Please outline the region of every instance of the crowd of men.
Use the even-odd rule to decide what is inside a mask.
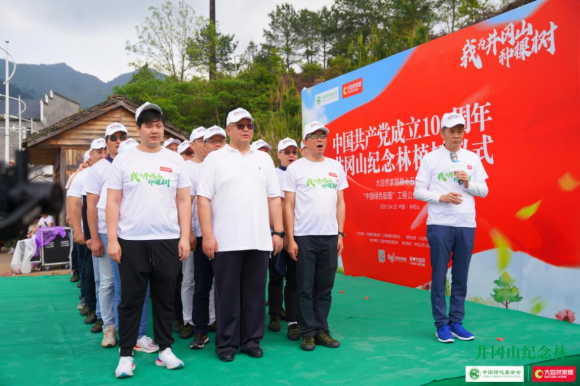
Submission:
[[[230,362],[239,351],[255,358],[264,356],[260,345],[265,329],[266,282],[271,331],[279,332],[283,318],[288,324],[287,339],[301,341],[301,349],[312,352],[317,344],[335,349],[341,344],[331,336],[327,322],[339,253],[343,250],[345,211],[343,190],[349,186],[341,163],[324,156],[329,129],[317,121],[306,125],[300,147],[293,139],[285,138],[276,146],[280,167],[276,168],[268,152],[273,148],[262,139],[252,143],[255,121],[247,110],[238,108],[228,113],[225,130],[217,126],[193,129],[189,141],[170,139],[163,143],[165,118],[159,105],[146,103],[137,109],[135,116],[138,141],[129,137],[129,131],[121,123],[113,123],[104,129],[104,137],[93,140],[83,159],[88,167],[80,167],[67,183],[67,220],[73,230],[75,249],[73,260],[73,281],[78,277],[82,296],[78,308],[94,333],[103,333],[101,346],[107,348],[119,346],[120,360],[114,374],[119,378],[132,376],[135,369],[134,352],[157,353],[156,365],[170,369],[184,368],[184,363],[172,353],[173,331],[183,339],[191,338],[190,349],[204,349],[210,341],[208,332],[215,331],[215,351],[221,361]],[[148,336],[149,301],[152,305],[153,339]]]

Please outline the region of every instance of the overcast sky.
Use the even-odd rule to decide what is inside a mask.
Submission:
[[[127,55],[125,48],[126,40],[136,41],[135,26],[142,23],[146,17],[150,15],[149,6],[160,7],[166,0],[0,0],[0,46],[5,49],[5,41],[10,40],[10,52],[18,63],[43,64],[65,63],[78,71],[96,76],[104,81],[109,81],[122,74],[133,70],[127,65],[135,58]],[[234,34],[239,42],[238,52],[243,51],[251,40],[262,42],[262,30],[268,26],[268,13],[285,0],[216,0],[217,21],[223,33]],[[332,4],[332,0],[286,0],[294,5],[296,9],[305,8],[316,10]],[[198,15],[209,17],[209,0],[188,0]],[[4,52],[0,50],[0,56],[4,59]]]

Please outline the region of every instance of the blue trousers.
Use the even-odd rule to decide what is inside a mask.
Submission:
[[[427,225],[427,235],[430,251],[432,274],[431,299],[433,317],[435,321],[435,327],[438,328],[446,324],[457,322],[461,323],[465,314],[465,299],[467,292],[467,285],[469,266],[474,246],[475,228],[455,227],[436,225]],[[452,273],[451,294],[449,316],[447,314],[445,291],[448,265],[452,257]]]

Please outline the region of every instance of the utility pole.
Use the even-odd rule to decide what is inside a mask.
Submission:
[[[4,114],[5,122],[5,163],[8,164],[9,162],[9,153],[10,149],[9,144],[9,126],[10,122],[9,101],[10,98],[9,95],[9,42],[7,39],[6,44],[6,48],[5,71],[5,110]]]
[[[210,17],[211,39],[211,49],[209,71],[209,76],[210,80],[216,78],[217,67],[216,50],[216,38],[217,34],[216,17],[215,0],[210,0]]]

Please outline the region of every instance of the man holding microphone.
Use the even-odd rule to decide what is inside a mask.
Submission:
[[[432,284],[431,293],[432,311],[437,330],[436,336],[439,341],[445,343],[453,343],[455,337],[461,340],[473,340],[475,336],[462,326],[465,310],[464,304],[467,291],[468,272],[474,244],[476,222],[474,196],[485,198],[489,192],[485,181],[488,177],[478,155],[470,151],[461,148],[465,133],[465,120],[460,113],[445,113],[441,122],[441,135],[445,145],[426,155],[422,160],[416,179],[414,198],[428,203],[427,236],[430,247],[430,255],[432,271]],[[445,295],[445,288],[448,265],[452,255],[452,277],[450,311],[448,316]]]

